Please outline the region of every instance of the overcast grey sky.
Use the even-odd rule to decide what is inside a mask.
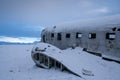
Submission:
[[[120,12],[120,0],[0,0],[0,11],[2,15],[0,16],[2,17],[1,20],[4,21],[12,22],[16,21],[22,23],[26,24],[26,23],[30,24],[34,24],[44,26],[54,25],[54,24],[58,23],[58,24],[63,22],[66,21],[70,21],[82,19],[86,18],[90,18],[102,16],[108,15],[115,14]]]
[[[66,22],[69,22],[74,21],[87,19],[94,18],[111,15],[118,14],[120,13],[120,0],[0,0],[0,36],[19,37],[39,37],[41,29],[45,27],[54,25]]]

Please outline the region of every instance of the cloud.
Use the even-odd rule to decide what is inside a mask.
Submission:
[[[109,11],[107,7],[101,7],[103,8],[94,9],[87,12],[88,13],[96,14],[103,13],[108,13]]]
[[[1,42],[5,42],[18,43],[32,43],[36,41],[40,41],[40,38],[28,37],[10,37],[4,36],[0,36],[0,40]]]
[[[0,12],[2,12],[0,16],[1,17],[0,19],[1,21],[5,20],[12,21],[24,22],[30,24],[37,24],[45,27],[47,24],[47,26],[57,24],[55,23],[59,23],[67,21],[73,21],[77,19],[79,19],[90,18],[92,13],[99,14],[98,16],[102,15],[107,13],[111,15],[111,13],[118,13],[120,10],[120,4],[119,6],[120,1],[116,0],[83,0],[0,0]],[[92,16],[94,16],[93,14]]]

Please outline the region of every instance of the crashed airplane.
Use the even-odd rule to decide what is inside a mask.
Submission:
[[[119,15],[115,15],[101,18],[97,19],[88,20],[79,22],[72,23],[68,23],[54,26],[45,28],[42,32],[41,37],[41,42],[34,46],[34,47],[32,50],[32,58],[33,60],[38,66],[49,69],[50,68],[53,66],[55,67],[59,67],[62,71],[66,69],[73,73],[73,74],[83,77],[83,73],[85,75],[94,76],[95,71],[88,71],[91,69],[91,65],[87,65],[87,68],[85,70],[84,68],[86,65],[84,63],[87,59],[85,61],[82,57],[86,58],[84,57],[86,56],[81,56],[83,55],[78,53],[83,53],[89,55],[88,53],[92,53],[96,55],[99,55],[100,57],[120,62],[120,21],[120,15],[118,14]],[[93,62],[94,64],[94,61],[90,59],[95,59],[96,61],[96,57],[91,56],[88,60],[89,63]],[[81,64],[80,60],[84,60],[82,65]],[[68,50],[68,48],[74,49],[72,50]],[[102,72],[101,73],[102,75]]]

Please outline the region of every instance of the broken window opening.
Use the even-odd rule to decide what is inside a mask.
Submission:
[[[57,40],[61,40],[61,33],[58,33],[57,36]]]
[[[96,37],[96,33],[89,33],[89,39],[95,39]]]
[[[82,33],[76,33],[76,38],[81,38],[82,37]]]
[[[54,38],[54,33],[51,33],[51,37]]]
[[[120,29],[119,27],[117,31],[120,31]]]
[[[66,36],[66,38],[70,38],[70,33],[67,33]]]
[[[114,40],[116,36],[115,33],[106,33],[106,39],[113,40]]]

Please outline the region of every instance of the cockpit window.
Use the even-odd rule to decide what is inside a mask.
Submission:
[[[47,42],[45,40],[45,35],[42,36],[43,42]]]

